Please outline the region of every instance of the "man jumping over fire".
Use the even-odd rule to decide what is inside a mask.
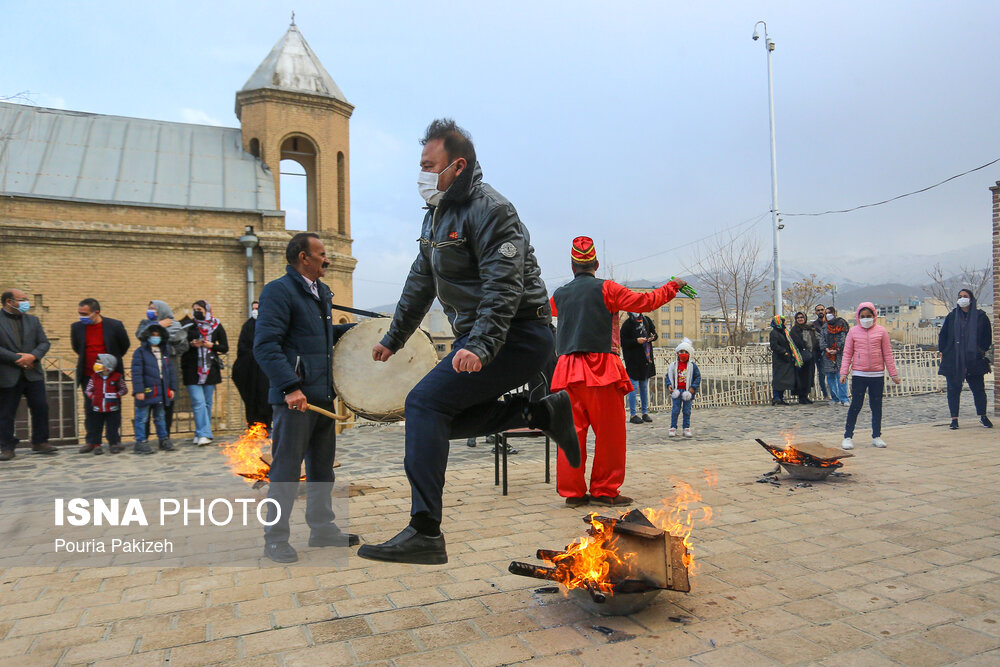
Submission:
[[[688,283],[677,278],[648,293],[636,293],[612,281],[596,279],[595,274],[599,266],[593,239],[581,235],[573,240],[571,254],[574,279],[556,290],[551,300],[553,316],[558,317],[556,344],[558,359],[551,386],[552,391],[566,390],[570,395],[579,443],[581,461],[585,463],[587,434],[590,427],[594,428],[595,444],[589,496],[584,465],[575,468],[560,449],[557,460],[557,488],[567,505],[575,507],[587,504],[590,500],[603,505],[629,505],[634,500],[618,492],[625,478],[626,436],[624,397],[633,390],[633,385],[619,356],[612,353],[612,329],[618,324],[612,320],[617,311],[649,312],[672,300],[678,291]]]

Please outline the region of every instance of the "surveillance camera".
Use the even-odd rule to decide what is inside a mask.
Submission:
[[[779,231],[784,229],[785,226],[783,224],[779,224],[777,227]]]
[[[759,36],[757,32],[755,31],[752,37],[753,40],[756,41],[759,39]]]

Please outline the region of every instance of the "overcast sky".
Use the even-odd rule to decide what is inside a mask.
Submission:
[[[764,19],[775,42],[774,82],[780,211],[790,213],[846,208],[916,190],[1000,157],[1000,4],[994,0],[953,2],[542,2],[169,2],[1,2],[0,96],[29,91],[34,104],[92,112],[237,127],[233,96],[286,30],[291,9],[303,34],[355,109],[351,122],[351,216],[356,258],[355,304],[371,306],[395,301],[415,251],[422,204],[415,186],[422,131],[433,117],[452,116],[473,135],[486,180],[511,200],[529,229],[546,281],[555,286],[566,278],[571,237],[584,233],[597,239],[604,265],[613,264],[616,278],[656,278],[682,272],[694,240],[748,220],[770,256],[770,171],[766,57],[762,41],[750,40],[756,20]],[[781,239],[783,262],[829,272],[838,259],[906,254],[928,255],[982,244],[985,263],[991,234],[990,186],[1000,180],[1000,163],[920,195],[860,212],[813,218],[787,217]]]

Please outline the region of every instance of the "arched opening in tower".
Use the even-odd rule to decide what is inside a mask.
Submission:
[[[286,229],[319,231],[318,213],[316,204],[318,152],[313,141],[302,135],[291,135],[282,142],[279,181],[279,205],[286,215]]]

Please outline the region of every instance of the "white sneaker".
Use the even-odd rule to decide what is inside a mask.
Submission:
[[[676,432],[676,428],[670,428],[668,432],[668,436],[671,437],[675,437],[677,433]]]
[[[195,443],[199,446],[204,446],[210,444],[212,441],[212,439],[207,437],[202,437],[197,439],[197,443]]]
[[[872,446],[878,448],[884,448],[887,446],[884,440],[880,437],[873,437]]]
[[[692,437],[692,432],[690,428],[684,428],[683,433],[684,437]]]
[[[842,449],[846,450],[850,450],[854,448],[854,445],[852,439],[853,438],[845,437],[842,442]]]

